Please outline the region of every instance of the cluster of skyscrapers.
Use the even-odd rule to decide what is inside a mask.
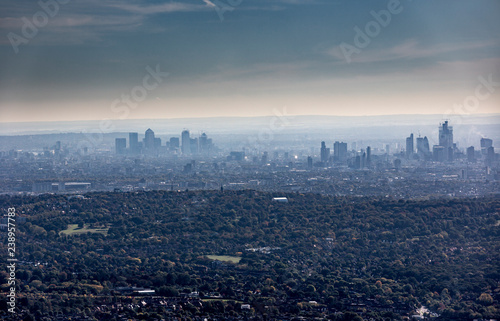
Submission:
[[[439,130],[438,145],[434,145],[431,154],[427,137],[418,137],[416,140],[416,150],[415,150],[413,133],[408,137],[406,139],[406,158],[411,159],[420,158],[418,159],[432,160],[438,162],[451,162],[453,161],[458,150],[453,138],[453,127],[449,126],[448,120],[440,124]],[[495,155],[492,140],[487,138],[481,138],[481,154],[485,156],[486,161],[490,163],[494,161]],[[476,158],[475,150],[473,146],[467,147],[467,160],[470,162],[475,162]]]
[[[207,137],[206,133],[202,133],[199,138],[191,138],[189,130],[182,131],[181,138],[177,137],[171,137],[164,146],[162,143],[161,138],[155,136],[154,131],[148,128],[145,133],[143,141],[139,141],[139,134],[134,132],[129,133],[129,147],[127,150],[127,145],[126,138],[115,138],[115,145],[116,153],[122,155],[126,154],[133,155],[145,154],[148,155],[155,155],[162,151],[169,151],[185,155],[206,154],[212,150],[213,146],[212,139]]]

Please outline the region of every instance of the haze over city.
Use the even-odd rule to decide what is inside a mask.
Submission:
[[[343,116],[409,114],[487,114],[499,112],[500,82],[499,1],[380,1],[376,2],[303,0],[237,1],[224,5],[208,0],[175,2],[169,1],[46,1],[44,6],[32,1],[3,0],[0,18],[0,122],[174,118],[273,115],[273,110],[285,107],[293,115],[338,115]]]

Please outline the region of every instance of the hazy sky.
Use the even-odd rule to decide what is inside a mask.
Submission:
[[[3,0],[0,6],[0,121],[25,121],[122,119],[270,115],[286,106],[289,114],[344,115],[485,113],[500,113],[500,2],[496,0],[401,1],[311,0],[206,0],[172,1],[100,0],[43,0],[45,10],[38,1]]]

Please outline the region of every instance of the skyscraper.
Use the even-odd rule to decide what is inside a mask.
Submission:
[[[366,167],[371,167],[371,148],[372,147],[368,146],[366,152]]]
[[[406,154],[407,158],[411,158],[414,152],[414,138],[413,133],[408,137],[406,139]]]
[[[471,146],[467,148],[467,158],[468,162],[475,162],[475,151],[474,146]]]
[[[126,139],[124,138],[116,138],[115,140],[115,144],[116,154],[121,154],[119,155],[125,154],[126,148]]]
[[[493,146],[492,141],[492,139],[485,138],[481,138],[480,142],[481,146],[481,154],[483,155],[487,155],[487,152],[488,148]]]
[[[321,143],[321,153],[320,151],[321,157],[321,162],[326,163],[328,162],[330,154],[330,149],[325,147],[327,146],[326,145],[324,141],[322,142]]]
[[[148,128],[145,133],[144,144],[144,148],[147,150],[153,150],[155,146],[155,135],[153,131],[149,128]]]
[[[449,126],[448,121],[444,121],[446,122],[442,123],[440,128],[439,129],[439,145],[444,147],[447,149],[451,147],[453,147],[453,127]]]
[[[426,136],[424,137],[419,137],[416,139],[417,145],[417,153],[419,157],[424,158],[430,153],[429,143],[427,138]]]
[[[444,147],[445,153],[445,160],[452,161],[453,159],[454,148],[453,139],[453,129],[450,125],[449,127],[448,121],[444,121],[446,122],[442,123],[439,129],[439,146],[440,146]]]
[[[139,154],[140,151],[138,137],[138,133],[129,133],[129,145],[130,153],[134,155]]]
[[[191,153],[191,142],[189,130],[183,130],[181,134],[181,148],[182,154],[183,154],[187,155]]]
[[[337,161],[345,161],[347,158],[347,143],[341,142],[336,141],[334,144],[334,160]]]

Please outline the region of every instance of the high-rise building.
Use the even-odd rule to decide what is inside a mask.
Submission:
[[[313,167],[313,160],[311,156],[308,156],[307,161],[307,165],[308,169],[312,169]]]
[[[155,146],[155,135],[153,131],[149,128],[148,128],[145,133],[144,144],[144,148],[147,150],[153,150]]]
[[[447,149],[443,146],[438,145],[434,145],[433,148],[433,160],[439,162],[443,162],[447,160]]]
[[[171,137],[169,143],[170,150],[175,150],[179,149],[180,145],[180,141],[178,137]]]
[[[445,151],[445,160],[452,161],[453,159],[454,148],[453,139],[453,129],[450,125],[449,127],[448,121],[443,122],[445,123],[440,124],[439,133],[439,146],[440,146],[444,147]]]
[[[467,148],[467,158],[468,162],[475,162],[475,151],[474,146],[471,146]]]
[[[326,145],[324,141],[322,142],[321,143],[321,149],[320,153],[321,157],[321,162],[326,163],[328,162],[330,154],[330,149],[326,147]]]
[[[181,148],[182,154],[183,154],[187,155],[191,153],[191,142],[189,130],[183,130],[181,136]]]
[[[121,154],[119,155],[125,154],[126,150],[126,138],[116,138],[115,140],[115,144],[116,154]]]
[[[424,137],[419,137],[416,139],[417,145],[417,153],[419,157],[424,158],[430,153],[429,143],[427,138],[426,136]]]
[[[439,145],[445,147],[447,150],[449,147],[453,147],[453,127],[449,126],[448,121],[444,121],[446,122],[442,123],[440,128],[439,129]]]
[[[407,158],[411,158],[414,152],[414,138],[413,133],[408,137],[406,139],[406,154]]]
[[[138,137],[138,133],[129,133],[129,149],[131,154],[139,154],[140,152]]]
[[[336,141],[334,144],[334,160],[337,161],[345,161],[347,158],[347,143],[341,142]]]
[[[371,148],[369,145],[366,150],[366,167],[371,167]]]
[[[192,154],[198,154],[199,150],[198,142],[198,138],[192,138],[194,139],[190,139],[190,150]]]
[[[483,155],[487,155],[487,152],[488,148],[493,146],[493,144],[492,139],[485,138],[481,138],[480,145],[481,143],[481,154]]]
[[[208,151],[208,139],[206,133],[202,133],[198,140],[199,144],[199,149],[200,153],[207,153]]]

